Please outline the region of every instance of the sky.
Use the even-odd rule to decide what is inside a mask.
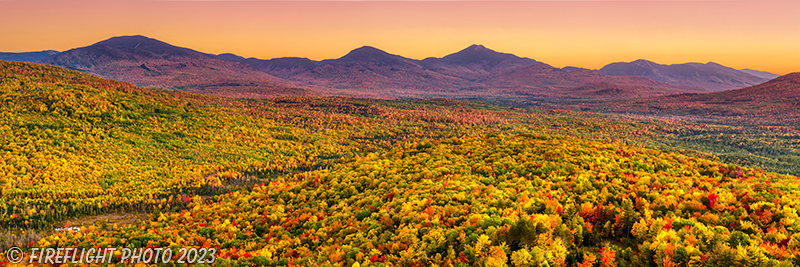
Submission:
[[[366,45],[414,59],[445,56],[475,44],[481,44],[493,50],[530,58],[547,63],[555,67],[574,66],[597,69],[609,63],[645,59],[664,64],[712,61],[738,69],[747,68],[782,74],[800,71],[800,0],[670,0],[586,1],[564,0],[532,1],[435,1],[416,0],[396,1],[308,1],[302,0],[266,1],[243,1],[69,0],[0,0],[0,52],[17,52],[51,50],[62,51],[91,44],[114,36],[142,35],[206,53],[233,53],[241,56],[265,59],[280,57],[305,57],[316,60],[342,57],[350,50]]]

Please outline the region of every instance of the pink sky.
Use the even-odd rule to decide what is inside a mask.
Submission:
[[[247,57],[268,58],[294,56],[316,59],[338,58],[357,47],[371,45],[391,53],[417,59],[445,56],[473,44],[482,44],[492,49],[542,61],[557,67],[572,66],[599,68],[611,62],[630,61],[642,58],[665,64],[712,61],[735,68],[750,68],[781,74],[800,71],[800,0],[683,1],[281,1],[175,1],[131,0],[95,1],[43,0],[0,0],[0,52],[16,52],[52,49],[61,51],[94,43],[114,36],[139,34],[207,53],[233,53]]]

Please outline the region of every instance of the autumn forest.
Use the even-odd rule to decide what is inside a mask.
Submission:
[[[800,78],[795,72],[740,91],[653,97],[643,100],[620,98],[564,99],[553,101],[495,98],[484,101],[444,99],[364,98],[350,96],[280,95],[264,98],[228,98],[218,90],[190,92],[137,86],[50,65],[0,61],[0,230],[0,249],[21,248],[214,248],[215,266],[770,266],[800,266],[800,180],[800,132],[797,109]],[[0,262],[14,265],[4,252]]]

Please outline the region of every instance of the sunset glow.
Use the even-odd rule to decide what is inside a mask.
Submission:
[[[0,0],[0,52],[34,51],[51,49],[62,51],[91,44],[114,36],[139,34],[206,53],[232,53],[242,56],[266,59],[278,57],[306,57],[317,60],[340,57],[356,47],[370,45],[391,53],[416,59],[445,56],[473,44],[481,44],[494,50],[531,58],[559,67],[574,66],[596,69],[611,62],[630,61],[642,58],[664,64],[711,61],[739,69],[748,68],[783,74],[800,70],[800,0],[739,1],[175,1],[131,0],[109,1]]]

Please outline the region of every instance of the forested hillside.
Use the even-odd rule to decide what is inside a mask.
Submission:
[[[445,100],[383,100],[340,98],[279,98],[259,100],[235,100],[175,91],[147,89],[52,66],[0,61],[0,200],[1,247],[202,247],[218,249],[217,264],[247,266],[297,265],[508,266],[790,266],[798,263],[797,177],[713,161],[715,154],[687,149],[685,136],[710,126],[696,122],[644,119],[581,112],[503,107],[477,102]],[[146,213],[150,218],[125,226],[107,220],[77,231],[53,232],[54,225],[86,216],[111,214]],[[718,141],[698,139],[693,142],[714,146]],[[753,142],[769,142],[765,136]]]
[[[219,249],[217,264],[249,266],[295,265],[368,266],[650,266],[793,266],[800,263],[800,221],[797,214],[797,177],[776,175],[669,153],[544,135],[459,137],[404,145],[382,154],[371,154],[353,163],[329,169],[280,177],[269,184],[220,196],[212,203],[201,203],[198,197],[182,212],[159,213],[139,225],[110,230],[94,229],[79,233],[65,232],[40,241],[41,246],[67,246],[122,245],[136,239],[138,246],[167,247],[202,247]]]

